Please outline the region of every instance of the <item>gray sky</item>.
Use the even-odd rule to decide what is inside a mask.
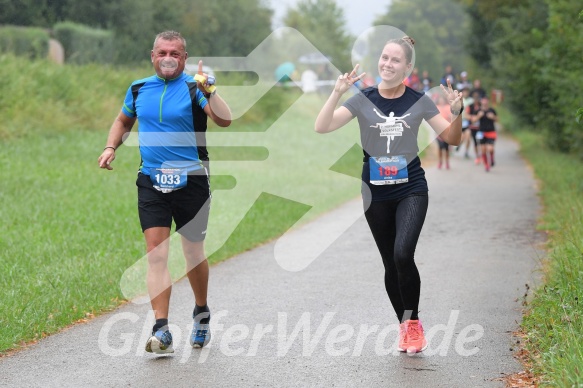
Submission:
[[[344,17],[347,22],[348,31],[354,35],[357,36],[372,25],[372,23],[377,15],[386,13],[387,7],[391,1],[387,0],[336,0],[337,5],[343,9]],[[273,28],[283,27],[282,19],[287,12],[287,8],[294,8],[300,0],[267,0],[267,2],[274,11],[274,15]]]

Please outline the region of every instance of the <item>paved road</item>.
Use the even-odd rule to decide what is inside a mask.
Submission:
[[[515,340],[512,335],[521,319],[521,302],[528,284],[532,286],[541,253],[537,248],[542,239],[535,230],[539,207],[532,173],[517,153],[517,145],[505,137],[498,142],[498,165],[489,173],[456,155],[448,172],[430,165],[426,166],[430,189],[430,207],[416,255],[422,279],[421,315],[430,343],[428,350],[420,355],[410,356],[394,351],[397,328],[383,285],[382,264],[363,216],[305,270],[296,272],[283,271],[274,258],[274,244],[268,244],[215,266],[211,270],[210,300],[213,313],[213,340],[208,348],[196,351],[187,346],[192,298],[187,282],[179,282],[173,290],[171,317],[176,353],[166,356],[145,355],[143,348],[153,320],[147,304],[128,304],[87,324],[77,325],[13,355],[0,359],[0,386],[30,387],[211,386],[329,386],[446,387],[502,387],[501,376],[522,370],[512,355]],[[359,210],[360,204],[357,199],[309,225],[315,230]]]

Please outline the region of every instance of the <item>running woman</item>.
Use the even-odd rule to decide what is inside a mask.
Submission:
[[[462,140],[461,145],[455,148],[457,152],[465,143],[465,149],[464,158],[469,159],[470,139],[471,135],[470,126],[470,119],[469,108],[473,103],[473,98],[469,94],[469,90],[467,87],[463,89],[462,88],[463,104],[465,108],[462,113]]]
[[[451,169],[450,168],[450,148],[449,144],[445,141],[438,135],[436,140],[438,144],[438,169],[441,169],[443,165],[443,161],[445,160],[445,165],[447,170]],[[447,120],[451,120],[451,115],[449,102],[446,99],[442,94],[436,93],[435,102],[438,109],[441,115]],[[462,126],[462,137],[463,135],[463,124]],[[463,111],[462,116],[463,118]]]
[[[478,137],[479,135],[481,138],[481,134],[478,134],[479,130],[479,121],[476,117],[477,112],[480,110],[481,102],[480,104],[481,99],[478,92],[474,92],[472,95],[472,104],[466,108],[468,115],[467,115],[470,121],[469,126],[474,145],[475,157],[475,163],[476,165],[480,164],[481,158],[479,146],[480,140]]]
[[[319,113],[315,123],[315,130],[320,133],[332,132],[345,125],[357,116],[364,155],[362,174],[362,194],[366,219],[381,255],[385,270],[384,281],[387,293],[400,324],[399,351],[422,352],[427,346],[418,312],[421,280],[414,258],[415,248],[424,222],[428,206],[428,187],[418,154],[417,137],[422,120],[426,120],[436,133],[449,144],[458,145],[461,140],[461,127],[462,95],[449,84],[440,88],[450,105],[453,121],[449,122],[442,116],[431,98],[404,85],[403,81],[412,70],[412,64],[414,40],[407,36],[387,41],[378,60],[379,84],[365,89],[351,97],[336,109],[343,94],[366,74],[357,75],[358,65],[350,72],[340,75],[330,96]]]

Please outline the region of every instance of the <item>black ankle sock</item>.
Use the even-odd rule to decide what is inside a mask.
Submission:
[[[153,327],[153,332],[157,332],[156,331],[164,326],[168,325],[168,319],[156,319],[156,322],[154,326]]]
[[[402,313],[403,314],[398,314],[399,322],[403,323],[404,322],[407,320],[417,320],[419,319],[418,312],[410,310],[407,310]]]
[[[198,322],[202,324],[208,324],[210,320],[210,310],[206,304],[204,306],[200,306],[196,305],[195,306],[193,313],[193,318],[194,318],[196,322]]]

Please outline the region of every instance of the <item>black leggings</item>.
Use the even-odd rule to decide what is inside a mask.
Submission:
[[[428,193],[417,193],[398,200],[373,201],[370,206],[365,212],[365,216],[382,258],[385,269],[384,281],[386,290],[399,321],[402,322],[407,319],[418,319],[418,310],[421,282],[418,270],[414,261],[415,248],[423,225],[428,207]]]
[[[471,130],[471,134],[474,144],[475,147],[477,148],[479,144],[479,142],[476,137],[476,135],[478,131],[479,130]]]

